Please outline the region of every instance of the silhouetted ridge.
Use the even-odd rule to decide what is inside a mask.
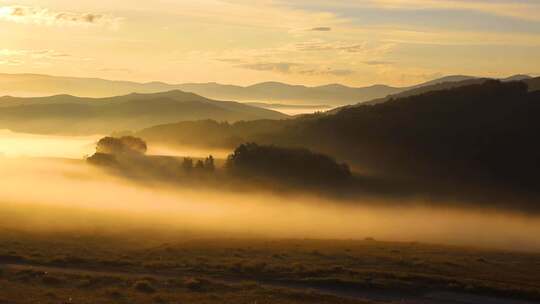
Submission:
[[[328,104],[334,106],[344,106],[384,98],[389,95],[393,95],[420,88],[473,80],[482,78],[458,75],[448,76],[407,87],[394,87],[382,84],[378,84],[364,87],[352,87],[340,84],[333,84],[310,87],[302,85],[293,85],[277,82],[264,82],[248,86],[228,85],[213,83],[198,83],[170,84],[159,82],[140,83],[125,81],[113,81],[95,78],[58,77],[45,75],[23,74],[0,74],[0,95],[27,96],[36,96],[53,95],[66,93],[77,96],[104,97],[128,94],[132,92],[143,93],[155,93],[176,90],[191,92],[211,99],[226,100],[232,100],[248,102],[280,103],[309,105],[318,104]],[[528,75],[513,75],[503,81],[518,80],[528,81]]]
[[[122,96],[102,98],[87,98],[68,95],[59,95],[47,97],[25,98],[3,97],[0,101],[0,128],[38,133],[80,134],[106,133],[125,130],[137,130],[159,124],[190,120],[212,119],[223,121],[251,120],[271,118],[275,119],[288,118],[284,114],[270,110],[230,101],[216,101],[191,93],[177,90],[148,94],[133,93]]]
[[[228,142],[221,142],[225,146],[235,143],[252,141],[264,144],[273,144],[289,147],[304,147],[336,157],[375,174],[425,181],[429,186],[440,182],[447,187],[460,184],[464,190],[469,186],[497,190],[539,192],[540,180],[537,176],[540,165],[540,144],[536,139],[540,131],[540,92],[528,92],[527,85],[522,82],[489,81],[478,84],[425,93],[420,95],[394,99],[382,104],[345,109],[334,115],[312,115],[288,121],[251,121],[248,128],[242,124],[214,125],[209,138],[229,138]],[[190,140],[181,126],[170,125],[147,130],[141,133],[143,138],[171,143],[181,138],[182,144],[189,144]],[[205,132],[203,125],[194,123],[189,129],[201,127],[200,132]],[[160,137],[160,132],[167,129],[166,136]],[[206,143],[199,139],[196,144],[201,146]]]

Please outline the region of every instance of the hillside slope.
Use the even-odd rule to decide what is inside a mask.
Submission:
[[[334,156],[350,163],[364,172],[373,172],[380,175],[428,181],[451,181],[457,183],[483,185],[503,185],[510,188],[537,192],[540,187],[540,180],[537,176],[540,165],[540,145],[536,139],[540,129],[540,92],[528,92],[525,84],[521,82],[510,82],[489,81],[482,83],[395,99],[382,104],[361,106],[345,109],[334,115],[314,115],[286,121],[252,121],[247,124],[234,124],[190,123],[189,128],[182,125],[158,126],[140,133],[146,140],[173,144],[180,139],[184,145],[192,143],[201,146],[210,144],[201,139],[193,140],[189,134],[196,132],[204,133],[207,128],[213,145],[219,143],[225,147],[240,143],[253,141],[258,143],[305,147]],[[228,141],[218,142],[219,137]]]
[[[213,119],[220,121],[230,121],[264,119],[280,119],[288,117],[281,113],[236,102],[211,100],[197,95],[176,90],[167,92],[151,94],[131,94],[123,96],[96,99],[92,98],[84,98],[67,95],[33,98],[0,97],[0,128],[36,133],[79,134],[106,133],[122,130],[137,130],[154,125],[189,120]]]
[[[345,108],[347,108],[364,105],[373,105],[383,103],[393,99],[397,99],[406,97],[415,96],[435,91],[446,90],[477,84],[481,84],[488,81],[493,80],[486,78],[476,78],[463,76],[458,78],[457,76],[452,78],[443,78],[444,81],[440,82],[429,82],[422,86],[418,86],[404,91],[381,98],[374,99],[370,101],[357,103],[353,105],[335,108],[328,112],[330,114],[334,114]],[[540,77],[535,78],[525,75],[516,75],[500,80],[503,82],[522,82],[528,85],[529,91],[535,91],[540,90]]]

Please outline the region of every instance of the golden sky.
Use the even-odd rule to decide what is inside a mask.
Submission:
[[[263,81],[278,81],[310,85],[340,83],[357,86],[381,83],[399,86],[413,84],[450,74],[501,77],[519,73],[540,74],[540,0],[250,0],[152,0],[148,1],[108,0],[0,0],[0,73],[34,73],[142,81],[163,81],[172,83],[195,82],[215,82],[237,84],[251,84]]]

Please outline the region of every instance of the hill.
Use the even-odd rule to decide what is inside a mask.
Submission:
[[[197,92],[204,96],[221,96],[221,98],[232,98],[243,101],[256,101],[273,102],[295,104],[318,104],[322,103],[334,106],[348,104],[359,101],[372,99],[401,91],[403,89],[383,85],[379,85],[357,88],[349,87],[337,84],[312,87],[297,85],[292,85],[275,82],[265,82],[246,87],[230,86],[224,86],[217,84],[189,84],[181,85],[182,88],[187,91]]]
[[[425,85],[413,87],[412,88],[396,94],[392,94],[382,98],[374,99],[370,101],[357,103],[353,105],[344,106],[333,109],[327,112],[329,114],[334,114],[346,108],[348,108],[365,105],[373,105],[383,103],[392,100],[411,96],[415,96],[430,92],[457,88],[476,84],[480,84],[492,80],[487,78],[478,78],[463,76],[451,76],[442,78],[438,81],[432,81],[425,84]],[[540,90],[540,77],[534,78],[527,75],[516,75],[499,80],[505,82],[522,82],[528,85],[529,91],[535,91]]]
[[[59,77],[55,76],[31,74],[0,74],[0,95],[9,95],[31,97],[64,94],[92,97],[103,97],[128,94],[133,92],[142,93],[154,93],[173,90],[180,90],[190,92],[210,98],[230,100],[268,102],[311,104],[328,103],[335,106],[373,99],[401,91],[403,89],[380,85],[361,88],[353,88],[335,84],[315,87],[311,87],[273,82],[266,82],[244,87],[232,85],[226,85],[215,83],[200,83],[170,84],[159,82],[140,83],[125,81],[115,81],[93,78]]]
[[[90,97],[103,97],[123,95],[134,92],[141,93],[155,93],[174,90],[180,90],[219,100],[233,100],[247,102],[258,102],[297,105],[305,105],[324,104],[332,107],[360,103],[425,87],[436,86],[442,83],[453,83],[476,79],[476,77],[456,75],[444,77],[409,87],[395,87],[384,85],[376,85],[364,87],[350,87],[338,84],[334,84],[312,87],[297,85],[292,85],[276,82],[268,82],[247,86],[226,85],[215,83],[200,83],[170,84],[159,82],[140,83],[125,81],[116,81],[93,78],[59,77],[46,75],[28,74],[0,74],[0,95],[7,95],[27,97],[65,94]],[[529,77],[525,75],[515,75],[506,80],[524,80]]]
[[[159,124],[170,123],[185,120],[191,120],[212,119],[220,121],[230,121],[264,119],[282,119],[288,117],[278,112],[229,101],[218,101],[205,98],[192,93],[187,93],[177,90],[152,94],[131,94],[122,96],[103,98],[84,98],[67,95],[61,95],[46,97],[27,98],[7,97],[0,98],[0,128],[10,129],[16,131],[37,133],[80,134],[107,133],[122,130],[136,130]]]
[[[160,126],[142,131],[139,135],[149,141],[159,141],[171,144],[181,139],[183,145],[190,144],[190,135],[193,131],[212,134],[210,140],[217,138],[229,139],[218,144],[229,147],[244,142],[254,142],[294,147],[304,147],[342,159],[364,172],[371,172],[380,175],[434,182],[439,181],[445,185],[454,187],[458,184],[473,185],[486,189],[496,185],[508,188],[537,192],[540,187],[537,170],[540,166],[540,145],[536,139],[540,126],[540,92],[529,92],[523,82],[502,82],[492,81],[396,99],[381,104],[353,107],[331,115],[313,115],[286,121],[255,121],[237,124],[191,123],[190,128],[179,125]],[[209,143],[199,139],[194,144],[201,146]]]
[[[539,91],[540,89],[540,77],[538,77],[534,78],[528,79],[524,81],[528,86],[530,91]]]

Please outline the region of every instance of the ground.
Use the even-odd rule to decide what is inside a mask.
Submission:
[[[76,236],[72,233],[31,233],[0,229],[0,304],[23,303],[284,303],[525,303],[540,302],[540,254],[509,252],[414,243],[385,242],[369,239],[359,241],[345,240],[238,239],[185,236],[169,237],[154,237],[142,234],[126,236],[84,233]]]

